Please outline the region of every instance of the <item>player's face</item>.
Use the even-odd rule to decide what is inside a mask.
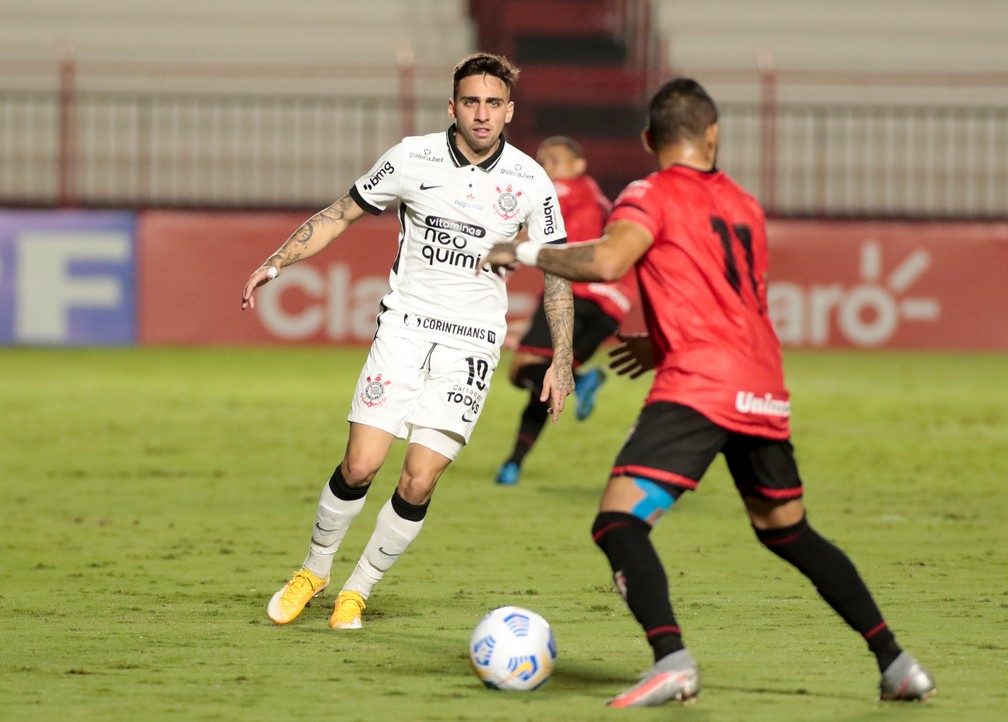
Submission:
[[[513,110],[513,103],[509,101],[507,87],[500,79],[490,75],[478,74],[463,78],[460,82],[456,97],[449,101],[449,114],[456,122],[457,131],[456,140],[460,151],[471,160],[481,160],[492,153],[496,148],[505,124],[511,121]]]
[[[537,156],[537,160],[552,180],[565,180],[575,178],[583,174],[585,170],[585,164],[584,159],[579,158],[566,146],[558,144],[541,147]]]

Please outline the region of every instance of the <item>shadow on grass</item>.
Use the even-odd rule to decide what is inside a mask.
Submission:
[[[707,691],[728,692],[751,695],[764,696],[807,697],[811,699],[825,699],[848,700],[858,702],[864,702],[866,698],[860,695],[843,694],[815,691],[800,687],[796,688],[789,688],[753,687],[737,685],[722,685],[705,683],[702,688]]]
[[[636,683],[640,676],[635,672],[622,672],[607,668],[601,663],[580,663],[567,660],[557,667],[549,682],[551,688],[560,691],[583,690],[587,688],[614,688],[610,691],[616,691]],[[778,696],[792,698],[827,699],[842,700],[861,703],[870,700],[861,695],[843,694],[811,690],[803,687],[790,688],[785,686],[778,687],[731,685],[703,683],[701,689],[709,694],[724,692],[762,697]]]

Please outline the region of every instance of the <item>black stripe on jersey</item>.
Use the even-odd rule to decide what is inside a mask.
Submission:
[[[403,246],[403,240],[405,236],[406,222],[406,213],[407,207],[405,203],[400,203],[398,215],[400,224],[399,245],[396,256],[392,265],[391,269],[394,275],[398,273],[398,267]]]
[[[450,154],[456,167],[463,167],[470,164],[469,160],[464,156],[458,148],[455,140],[456,124],[452,124],[446,132],[446,139]]]
[[[349,194],[356,204],[363,210],[373,215],[379,215],[382,213],[382,209],[376,207],[364,199],[354,184],[349,190]]]
[[[372,340],[375,340],[377,338],[380,328],[381,320],[383,313],[388,310],[383,298],[379,304],[379,309],[378,313],[376,317],[376,327],[374,335]]]
[[[454,163],[456,167],[463,167],[471,164],[470,162],[459,149],[455,137],[457,130],[457,124],[452,124],[446,132],[446,138],[448,147]],[[503,132],[499,139],[499,143],[497,149],[493,154],[477,166],[486,171],[492,170],[502,156],[506,143]]]
[[[626,201],[624,201],[615,206],[613,209],[614,213],[616,209],[626,207],[633,208],[640,211],[646,215],[648,215],[648,212],[645,208],[638,204]]]
[[[479,167],[488,171],[493,169],[503,154],[506,142],[503,132],[499,138],[499,142],[498,147],[494,154],[479,164]]]

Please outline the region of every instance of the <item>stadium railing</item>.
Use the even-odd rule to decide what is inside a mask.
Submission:
[[[406,48],[388,65],[356,67],[98,63],[66,58],[57,62],[0,62],[0,203],[8,206],[95,207],[308,208],[331,202],[383,152],[405,134],[430,132],[446,126],[447,68],[418,66]],[[1008,78],[1003,73],[935,75],[799,72],[764,69],[692,71],[722,102],[722,148],[720,165],[757,194],[771,214],[783,216],[992,219],[1008,217]]]

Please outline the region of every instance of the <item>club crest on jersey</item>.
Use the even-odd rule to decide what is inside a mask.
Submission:
[[[422,320],[419,316],[415,315],[411,315],[408,313],[404,313],[403,318],[405,326],[411,328],[419,328],[422,322]]]
[[[517,215],[518,203],[518,199],[522,194],[521,190],[515,191],[512,185],[508,184],[504,190],[497,186],[495,189],[500,195],[494,204],[494,211],[505,220],[509,220]]]
[[[386,387],[390,385],[391,381],[383,381],[381,374],[377,374],[374,379],[368,376],[366,385],[360,396],[362,402],[369,407],[379,406],[385,402]]]

